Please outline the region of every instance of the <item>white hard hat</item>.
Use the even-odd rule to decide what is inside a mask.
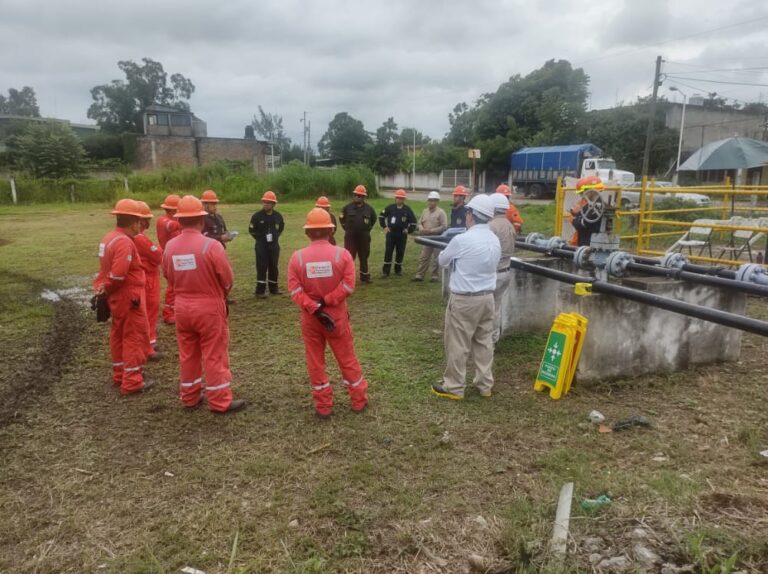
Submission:
[[[506,212],[509,207],[509,202],[506,196],[500,193],[495,193],[490,196],[492,200],[495,212]]]
[[[427,197],[427,200],[441,200],[440,195],[438,191],[430,191]]]
[[[467,204],[467,208],[474,212],[476,212],[488,218],[492,218],[494,215],[494,202],[488,195],[480,194],[472,198],[472,200]]]

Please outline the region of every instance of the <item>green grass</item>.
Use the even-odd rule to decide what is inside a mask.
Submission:
[[[250,401],[249,409],[233,417],[216,417],[204,410],[185,412],[178,403],[174,331],[161,327],[160,341],[171,357],[151,368],[160,385],[145,396],[122,398],[110,388],[107,330],[84,311],[72,319],[72,350],[56,380],[19,398],[11,393],[34,365],[51,363],[58,350],[44,346],[60,310],[39,298],[41,288],[87,287],[97,267],[96,245],[113,224],[105,204],[0,207],[0,250],[0,345],[0,388],[13,412],[0,422],[0,533],[0,572],[177,572],[186,565],[208,572],[366,572],[465,571],[467,554],[473,552],[532,571],[545,567],[557,495],[564,481],[576,481],[572,528],[575,541],[586,535],[606,536],[623,549],[626,535],[642,517],[664,540],[677,541],[659,551],[670,559],[697,559],[686,537],[717,526],[721,537],[704,539],[708,556],[726,559],[736,552],[745,565],[766,563],[759,541],[768,528],[761,520],[766,501],[755,451],[766,440],[764,341],[749,336],[743,366],[721,365],[673,376],[646,377],[628,385],[587,387],[576,383],[568,397],[558,402],[531,390],[545,338],[541,335],[505,337],[496,352],[494,398],[488,402],[470,390],[462,403],[438,400],[427,391],[442,373],[442,305],[439,285],[411,283],[419,248],[409,241],[403,278],[379,279],[384,234],[374,230],[371,263],[375,284],[358,287],[349,304],[357,351],[370,385],[371,410],[354,416],[339,385],[335,418],[324,423],[314,419],[295,305],[286,296],[255,301],[253,243],[244,233],[227,249],[236,273],[230,344],[235,394]],[[280,202],[288,226],[281,242],[281,284],[290,252],[307,244],[300,227],[311,202]],[[601,436],[585,418],[596,407],[614,420],[635,413],[651,415],[657,428]],[[526,232],[551,230],[552,206],[522,206]],[[245,232],[255,205],[224,205],[220,209],[230,228]],[[583,514],[577,502],[607,492],[615,502],[598,513]],[[745,496],[735,511],[706,498],[715,490]],[[588,557],[577,551],[567,567],[584,568]],[[339,373],[331,358],[328,373],[338,383]],[[665,464],[650,460],[660,451],[670,458]],[[375,199],[372,204],[379,210],[388,200]],[[478,514],[489,527],[477,526]]]

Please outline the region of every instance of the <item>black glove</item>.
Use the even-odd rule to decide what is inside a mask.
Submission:
[[[314,314],[328,332],[333,332],[335,328],[335,322],[331,316],[321,310],[319,307],[318,309]]]
[[[317,300],[319,307],[318,309],[321,309],[327,305],[323,297],[322,299]]]
[[[140,307],[140,298],[134,298],[132,299],[131,300],[131,308],[135,309],[139,309]]]
[[[102,295],[94,295],[91,300],[91,306],[92,310],[96,311],[96,320],[101,323],[105,322],[109,319],[111,315],[109,307],[107,301],[106,297]]]

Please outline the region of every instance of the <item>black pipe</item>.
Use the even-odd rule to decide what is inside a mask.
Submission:
[[[717,276],[707,275],[695,273],[673,268],[669,268],[632,262],[627,265],[627,269],[631,271],[635,271],[651,275],[662,276],[674,279],[679,279],[700,284],[733,289],[749,294],[768,297],[768,286],[742,281],[738,281]]]
[[[529,263],[513,257],[510,262],[512,268],[539,275],[562,282],[573,284],[580,283],[589,283],[592,287],[592,292],[607,294],[649,305],[659,308],[763,336],[768,336],[768,323],[747,317],[681,301],[676,300],[598,280],[594,278],[550,269]]]

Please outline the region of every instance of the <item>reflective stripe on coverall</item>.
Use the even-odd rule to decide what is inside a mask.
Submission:
[[[167,215],[163,215],[158,218],[156,226],[156,231],[160,248],[164,251],[169,240],[180,234],[180,225],[176,219]],[[164,321],[169,322],[174,321],[174,292],[172,287],[169,283],[166,288],[165,299],[162,313]]]
[[[159,315],[161,291],[160,280],[160,268],[163,252],[161,248],[155,244],[142,232],[133,238],[141,260],[141,264],[145,274],[145,302],[149,327],[149,343],[151,347],[155,347],[157,343],[157,323]],[[150,349],[150,355],[154,353],[154,349]]]
[[[145,296],[145,276],[135,244],[123,229],[117,228],[105,236],[99,245],[100,270],[93,284],[94,290],[104,287],[111,315],[110,348],[112,360],[113,384],[120,386],[121,394],[129,394],[141,391],[144,387],[143,368],[149,346],[149,328],[146,315]]]
[[[217,240],[203,236],[197,229],[183,229],[180,235],[168,242],[163,257],[163,273],[175,292],[176,329],[180,364],[180,397],[183,404],[190,408],[200,402],[204,389],[210,411],[226,411],[232,401],[231,380],[228,351],[229,333],[227,318],[226,299],[234,280],[232,269],[223,247]]]
[[[293,253],[289,263],[288,274],[288,287],[291,297],[301,309],[301,327],[305,350],[306,361],[315,407],[319,414],[330,414],[333,404],[333,392],[325,367],[325,348],[328,343],[339,366],[343,379],[342,384],[347,388],[353,410],[362,410],[367,404],[367,384],[354,350],[353,336],[349,320],[346,298],[353,292],[355,285],[355,272],[354,261],[347,250],[330,244],[327,240],[315,240],[309,246]],[[318,308],[320,299],[326,301],[323,310],[337,323],[333,332],[328,332],[313,314]]]

